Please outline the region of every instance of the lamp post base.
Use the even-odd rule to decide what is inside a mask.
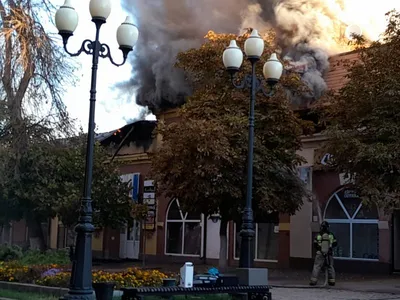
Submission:
[[[239,281],[239,285],[251,286],[264,285],[268,285],[268,269],[260,268],[238,268],[236,272]],[[233,298],[233,299],[240,300],[247,300],[254,299],[248,295],[250,294],[244,293],[243,294],[239,294],[234,297]],[[254,298],[257,299],[266,299],[263,297],[261,298]]]
[[[237,270],[237,274],[240,286],[241,285],[251,286],[262,285],[268,285],[268,269],[264,268],[238,268]]]

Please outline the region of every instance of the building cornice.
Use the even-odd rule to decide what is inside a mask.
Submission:
[[[149,163],[151,162],[148,154],[146,153],[138,153],[140,154],[135,154],[119,156],[115,157],[115,160],[119,162],[121,162],[125,164],[138,164]]]
[[[173,108],[175,109],[170,109],[166,111],[162,112],[158,114],[156,114],[157,119],[163,120],[167,120],[173,118],[175,118],[179,116],[179,109],[177,108]]]
[[[319,142],[323,142],[328,140],[328,138],[325,134],[321,133],[316,133],[318,134],[309,135],[305,136],[305,135],[300,137],[301,141],[304,145],[306,143]]]

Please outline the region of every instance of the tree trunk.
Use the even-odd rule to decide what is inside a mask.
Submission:
[[[4,236],[5,234],[5,227],[3,224],[0,228],[1,228],[1,237],[0,244],[3,245],[5,240]]]
[[[110,257],[110,251],[109,234],[109,230],[107,226],[105,226],[103,230],[103,259],[108,260]]]
[[[220,224],[220,244],[219,263],[219,271],[224,273],[227,269],[227,230],[228,222],[222,218]]]
[[[29,241],[30,249],[33,249],[43,251],[46,249],[46,245],[45,241],[41,224],[38,220],[30,218],[27,218],[28,232]]]
[[[143,242],[143,248],[142,263],[142,267],[145,268],[146,264],[146,252],[147,244],[146,246],[147,240],[147,236],[145,228],[145,220],[141,220],[143,221],[140,221],[141,227],[141,229],[139,229],[141,233],[141,239]]]

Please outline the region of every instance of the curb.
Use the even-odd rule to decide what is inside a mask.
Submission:
[[[58,297],[60,297],[64,295],[68,292],[68,289],[62,288],[53,287],[41,286],[33,284],[16,283],[12,282],[8,282],[0,281],[0,289],[6,290],[10,290],[20,292],[35,293],[39,294],[52,295]]]
[[[63,297],[67,294],[69,290],[65,288],[50,287],[37,285],[33,284],[26,284],[22,283],[8,282],[0,281],[0,289],[5,290],[9,290],[17,292],[24,292],[37,294],[41,294],[58,297]],[[122,297],[123,292],[119,290],[114,290],[113,297]],[[12,300],[14,299],[4,298],[0,297],[0,300]],[[92,295],[95,295],[94,291]]]
[[[400,295],[400,293],[399,289],[392,289],[388,288],[384,289],[366,289],[354,288],[339,286],[332,287],[320,285],[321,286],[313,286],[296,284],[292,285],[288,284],[288,285],[271,284],[273,285],[270,285],[273,290],[273,288],[286,289],[320,289],[333,290],[340,291],[359,292],[368,293],[383,294]]]

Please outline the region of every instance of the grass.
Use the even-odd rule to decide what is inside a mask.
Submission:
[[[33,300],[55,300],[59,298],[57,297],[55,297],[46,295],[34,294],[30,293],[18,292],[10,290],[0,290],[0,297],[9,298],[9,299],[18,300],[28,300],[26,299]]]

